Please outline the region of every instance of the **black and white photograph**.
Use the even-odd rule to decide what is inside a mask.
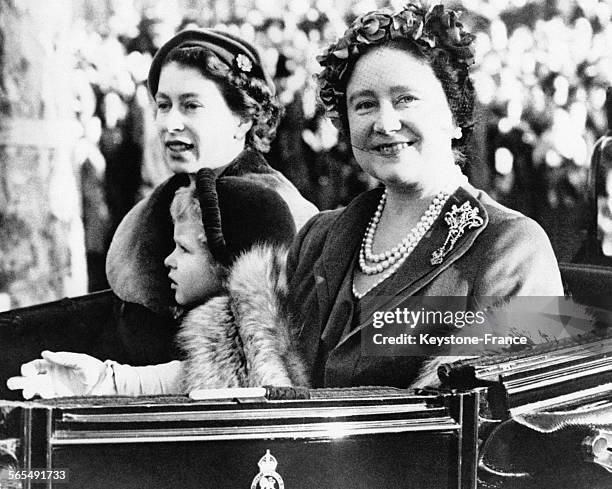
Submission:
[[[0,0],[0,489],[204,488],[287,489],[608,489],[612,487],[612,2],[601,0]]]

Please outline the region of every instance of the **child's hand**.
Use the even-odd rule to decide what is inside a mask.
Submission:
[[[30,399],[36,395],[46,398],[68,396],[79,396],[91,394],[95,387],[105,379],[106,365],[101,361],[89,355],[69,352],[57,352],[43,351],[41,355],[42,359],[37,359],[22,365],[21,370],[21,376],[8,378],[7,387],[12,390],[22,389],[24,399]]]

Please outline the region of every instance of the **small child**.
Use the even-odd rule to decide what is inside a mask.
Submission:
[[[195,389],[233,387],[306,385],[306,376],[292,340],[282,303],[286,283],[282,274],[287,247],[295,235],[294,220],[285,201],[274,191],[249,176],[216,178],[211,170],[198,171],[195,184],[177,190],[170,209],[174,225],[175,249],[164,261],[177,304],[182,308],[180,329],[176,339],[186,358],[164,364],[139,367],[124,365],[108,360],[104,362],[85,354],[66,352],[43,352],[41,358],[22,365],[21,376],[8,379],[9,389],[23,389],[23,398],[83,395],[143,395],[187,393]]]

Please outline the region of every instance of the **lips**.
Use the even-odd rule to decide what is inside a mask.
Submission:
[[[170,151],[180,153],[180,152],[189,151],[193,149],[194,145],[186,141],[176,140],[168,141],[164,144]]]
[[[390,156],[398,154],[413,145],[414,141],[409,142],[407,141],[403,141],[401,142],[384,143],[374,146],[374,150],[384,156]]]

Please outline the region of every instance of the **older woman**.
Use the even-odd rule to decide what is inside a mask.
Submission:
[[[269,166],[262,155],[269,147],[282,113],[281,106],[274,96],[275,87],[262,65],[256,49],[245,41],[227,33],[209,29],[182,31],[161,47],[153,59],[148,78],[149,92],[155,103],[155,123],[166,163],[175,174],[185,173],[194,174],[201,168],[211,168],[220,176],[239,176],[250,175],[263,185],[277,191],[289,205],[298,229],[317,211],[314,205],[304,199],[286,178]],[[157,188],[150,197],[137,204],[123,220],[114,236],[107,258],[107,277],[112,290],[121,300],[119,310],[119,332],[133,362],[140,364],[170,360],[176,355],[173,348],[176,325],[172,318],[172,309],[176,305],[163,262],[172,249],[172,224],[169,209],[178,181],[173,176]]]
[[[460,169],[464,159],[458,151],[472,126],[474,91],[467,71],[472,61],[472,36],[464,30],[455,13],[439,5],[427,10],[412,4],[397,14],[374,12],[358,18],[339,41],[334,44],[318,59],[323,68],[319,76],[322,99],[330,116],[348,136],[358,165],[382,183],[382,187],[358,196],[346,209],[319,214],[302,229],[289,257],[288,273],[303,351],[315,386],[385,385],[404,387],[415,384],[423,363],[421,356],[364,356],[361,350],[361,331],[371,324],[373,312],[394,307],[410,296],[465,296],[464,308],[475,309],[475,297],[490,296],[505,298],[520,295],[563,295],[558,265],[546,234],[534,221],[493,201],[487,194],[470,185]]]

